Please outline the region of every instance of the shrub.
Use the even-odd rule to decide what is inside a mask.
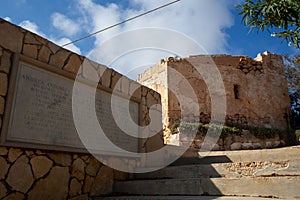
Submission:
[[[296,130],[295,133],[297,139],[299,140],[300,138],[300,130]]]
[[[240,135],[242,131],[239,129],[235,127],[224,126],[213,124],[191,123],[193,122],[182,122],[178,123],[174,123],[172,127],[171,126],[171,131],[173,134],[178,132],[178,128],[181,131],[195,133],[195,132],[200,133],[206,134],[209,128],[213,130],[212,135],[212,137],[217,137],[220,135],[214,135],[214,133],[218,132],[216,131],[221,129],[221,132],[222,130],[220,137],[223,139],[227,137],[228,135],[233,134]]]
[[[278,133],[280,137],[280,139],[284,138],[287,134],[287,133],[288,132],[273,128],[258,127],[245,125],[241,125],[237,124],[229,126],[224,126],[213,124],[207,124],[188,122],[175,122],[171,128],[171,131],[173,134],[178,132],[178,128],[180,132],[181,131],[195,133],[195,131],[198,133],[206,134],[209,128],[213,129],[211,130],[217,130],[212,132],[215,134],[218,129],[222,129],[221,133],[220,138],[224,139],[225,138],[229,135],[241,135],[243,129],[245,130],[249,130],[251,134],[260,139],[267,139],[274,138]],[[297,131],[299,132],[297,132],[300,138],[300,130]],[[218,135],[214,135],[212,136],[218,137]]]

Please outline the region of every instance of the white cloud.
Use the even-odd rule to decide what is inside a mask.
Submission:
[[[72,41],[68,38],[63,38],[49,37],[39,30],[39,29],[38,25],[33,22],[29,21],[30,20],[26,20],[22,22],[19,25],[24,28],[45,38],[48,39],[53,42],[60,46],[70,42]],[[78,54],[81,54],[81,52],[80,48],[73,44],[63,47]]]
[[[105,54],[113,51],[103,51],[102,43],[112,38],[116,35],[125,31],[149,27],[153,27],[173,30],[188,36],[204,47],[205,51],[197,52],[186,51],[190,54],[199,54],[205,52],[210,53],[224,53],[227,45],[227,36],[223,29],[231,27],[234,22],[229,6],[234,4],[234,1],[206,0],[207,1],[193,0],[187,0],[172,5],[161,10],[109,30],[95,36],[94,48],[89,55],[92,59],[102,63],[107,64],[104,58],[110,56]],[[79,0],[78,7],[84,18],[88,19],[86,24],[91,31],[97,31],[128,18],[144,12],[164,4],[171,1],[167,0],[156,1],[152,0],[129,0],[129,8],[124,9],[115,4],[108,4],[105,6],[95,3],[91,0]],[[162,35],[156,35],[151,38],[149,35],[134,35],[133,33],[132,37],[127,37],[126,40],[121,41],[110,48],[118,50],[119,47],[129,46],[133,43],[135,43],[137,39],[154,40],[158,43],[164,43],[168,44],[170,50],[175,49],[180,45],[185,49],[190,47],[183,47],[181,43],[176,41],[171,35],[167,38]],[[155,63],[165,56],[167,52],[161,52],[161,54],[145,52],[143,57],[142,53],[137,57],[132,55],[120,62],[116,62],[123,73],[125,69],[131,71],[137,63]]]
[[[7,21],[12,22],[10,17],[4,17],[3,19]]]
[[[22,21],[19,25],[19,26],[23,27],[23,28],[28,30],[39,35],[43,37],[46,37],[44,33],[40,31],[39,32],[39,27],[35,23],[28,20],[24,20],[26,21]]]
[[[89,18],[86,22],[89,27],[90,32],[95,32],[112,25],[113,24],[120,22],[122,14],[122,10],[115,4],[110,4],[106,7],[99,4],[95,4],[90,0],[79,0],[79,3],[78,7],[85,18]],[[121,27],[116,27],[116,28],[106,31],[101,34],[99,34],[95,37],[97,37],[96,43],[99,42],[98,45],[103,41],[107,39],[111,38],[111,36],[117,34],[121,31]]]
[[[59,39],[52,39],[53,42],[61,46],[62,45],[66,44],[70,42],[71,42],[71,40],[67,38],[63,38]],[[78,47],[73,44],[71,44],[65,47],[63,48],[65,48],[80,55],[81,55],[81,51],[79,47]]]
[[[62,14],[58,13],[53,13],[51,17],[53,26],[57,29],[63,32],[65,35],[69,36],[73,36],[77,34],[80,30],[80,28],[79,24],[75,22],[69,18]]]

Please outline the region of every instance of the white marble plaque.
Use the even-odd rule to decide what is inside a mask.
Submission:
[[[72,92],[74,80],[64,76],[24,62],[19,62],[18,69],[16,74],[14,91],[10,91],[13,97],[12,98],[10,114],[5,142],[15,143],[21,146],[25,143],[27,148],[31,143],[33,147],[47,148],[47,149],[85,152],[85,148],[81,141],[74,124],[72,112]],[[95,106],[98,121],[108,138],[119,147],[128,151],[138,152],[138,139],[127,135],[117,126],[111,113],[111,93],[105,91],[98,88],[95,97],[95,102],[86,100],[92,104],[88,106]],[[124,116],[124,118],[130,117],[137,125],[139,120],[139,103],[131,101],[129,108],[123,107],[129,104],[121,103],[129,101],[123,97],[119,99],[120,103],[113,106],[120,106],[120,110],[129,109],[130,116]],[[101,139],[96,149],[100,154],[106,144],[101,144]],[[105,154],[113,154],[119,152],[105,152]],[[138,131],[138,128],[131,131]],[[123,111],[118,113],[122,115]]]

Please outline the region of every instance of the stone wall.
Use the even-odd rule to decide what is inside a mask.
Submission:
[[[168,58],[151,67],[138,77],[139,82],[161,93],[163,110],[163,121],[165,133],[165,142],[169,143],[170,130],[173,124],[179,121],[200,122],[205,124],[210,122],[211,114],[211,101],[207,86],[203,78],[191,63],[196,64],[203,68],[212,66],[216,66],[222,77],[226,93],[226,124],[231,125],[238,124],[261,127],[284,129],[288,129],[288,116],[290,112],[290,105],[286,79],[283,62],[281,56],[266,52],[253,59],[246,56],[215,55],[209,56],[203,55],[184,58]],[[199,111],[192,107],[183,108],[187,114],[182,115],[182,109],[179,101],[173,93],[163,86],[178,88],[179,93],[185,98],[191,98],[188,100],[199,105]],[[184,85],[184,81],[187,81],[197,96],[196,100],[192,97]],[[172,74],[174,70],[183,76],[176,81]]]
[[[128,175],[112,169],[100,163],[89,154],[78,154],[70,152],[60,152],[52,150],[48,150],[24,148],[16,146],[1,146],[0,151],[0,198],[9,199],[22,199],[26,198],[31,199],[87,199],[91,196],[99,196],[108,194],[112,191],[112,187],[114,179],[125,179]],[[110,92],[115,89],[120,93],[128,96],[132,93],[132,98],[136,98],[140,99],[140,126],[147,126],[150,122],[149,111],[152,104],[160,104],[160,95],[154,91],[143,86],[102,65],[92,62],[84,57],[62,48],[47,40],[39,36],[12,24],[0,18],[0,125],[1,135],[3,135],[3,120],[6,110],[8,91],[13,65],[13,60],[14,54],[19,54],[45,64],[55,67],[56,69],[69,74],[75,77],[83,62],[88,60],[99,73],[104,72],[98,85]],[[163,146],[163,141],[162,132],[152,137],[147,139],[140,140],[140,152],[146,152],[155,150]],[[123,77],[121,84],[116,84],[121,77]],[[138,161],[139,165],[143,165],[142,161]],[[82,77],[85,78],[83,67]]]
[[[0,198],[17,200],[28,199],[36,200],[37,199],[67,199],[86,200],[92,196],[99,196],[109,194],[111,193],[114,180],[123,180],[128,178],[128,174],[114,170],[102,164],[92,156],[84,154],[67,153],[25,149],[0,147]]]
[[[238,134],[228,134],[224,137],[221,136],[218,140],[217,143],[212,146],[208,143],[203,143],[207,133],[197,133],[195,137],[190,137],[188,132],[180,132],[177,134],[171,136],[174,137],[178,137],[179,145],[191,144],[190,146],[196,149],[211,149],[214,151],[221,151],[240,150],[263,149],[274,148],[281,147],[286,145],[285,138],[281,138],[281,134],[278,130],[272,137],[268,138],[267,137],[261,138],[257,137],[252,133],[248,130],[243,130]],[[177,141],[175,138],[173,140]]]

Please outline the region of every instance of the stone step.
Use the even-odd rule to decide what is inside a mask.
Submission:
[[[214,178],[221,177],[230,178],[253,177],[257,177],[262,176],[266,177],[271,176],[300,176],[300,160],[295,160],[291,161],[287,161],[273,162],[269,161],[261,162],[246,162],[230,163],[216,164],[206,165],[208,164],[200,165],[192,165],[172,166],[156,171],[147,173],[135,174],[134,177],[136,179],[175,179],[202,178],[200,177],[209,178]]]
[[[287,147],[275,149],[248,150],[230,151],[220,151],[202,152],[198,152],[194,149],[189,149],[182,157],[175,161],[172,165],[181,165],[204,164],[220,163],[241,162],[265,161],[270,161],[277,162],[275,161],[294,160],[300,158],[300,146],[294,146],[292,147]]]
[[[272,198],[254,197],[250,197],[232,196],[118,196],[114,197],[100,197],[93,199],[96,200],[261,200],[274,199]]]
[[[156,171],[147,173],[135,174],[134,177],[136,179],[184,179],[206,177],[221,177],[220,173],[221,172],[215,169],[212,165],[208,165],[204,164],[206,165],[193,165],[173,166],[167,167],[163,169]]]
[[[223,155],[219,155],[217,156],[196,157],[182,157],[178,159],[169,165],[172,166],[189,165],[196,165],[205,164],[222,163],[232,163],[232,161],[227,156]]]
[[[171,179],[149,180],[120,181],[115,183],[114,192],[118,194],[135,195],[162,195],[160,196],[169,195],[192,195],[223,196],[221,195],[230,196],[242,196],[263,197],[286,198],[300,198],[300,176],[281,176],[277,177],[268,177],[246,178],[209,178],[187,179]]]

